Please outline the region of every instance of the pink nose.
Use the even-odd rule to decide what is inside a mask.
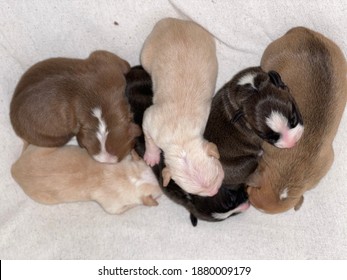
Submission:
[[[293,137],[292,139],[288,139],[288,140],[284,142],[284,148],[291,148],[295,146],[297,142],[296,141]]]
[[[282,132],[282,136],[279,140],[275,145],[276,146],[280,148],[290,148],[294,147],[301,137],[303,132],[303,129],[299,129],[301,130],[294,131],[294,133],[291,131],[286,131]]]
[[[242,211],[242,212],[247,210],[250,206],[250,202],[248,200],[247,202],[243,203],[239,206],[240,211]]]
[[[281,140],[274,144],[274,145],[279,148],[291,148],[295,146],[296,142],[295,140],[281,139],[279,139]]]

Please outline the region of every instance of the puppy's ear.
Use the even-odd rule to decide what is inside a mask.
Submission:
[[[131,67],[129,63],[125,60],[121,59],[118,60],[120,60],[119,63],[120,68],[123,74],[127,74],[130,71]]]
[[[140,127],[136,124],[134,123],[130,123],[129,128],[129,135],[134,138],[142,135],[142,131]]]
[[[144,196],[142,197],[142,201],[145,206],[157,206],[158,204],[158,202],[151,196],[153,195],[147,195],[149,196]]]
[[[133,148],[131,151],[132,160],[133,159],[134,161],[138,161],[142,159],[141,158]]]
[[[221,158],[220,157],[220,155],[217,147],[214,143],[206,141],[204,144],[204,146],[206,150],[208,156],[211,156],[217,159]]]
[[[304,196],[301,196],[301,197],[296,205],[295,204],[294,210],[297,211],[299,210],[302,205],[304,201]]]
[[[278,72],[271,70],[273,71],[269,71],[268,74],[270,78],[271,83],[273,83],[276,87],[284,89],[285,87],[286,89],[286,86],[282,80],[281,77]]]
[[[247,191],[248,193],[250,192],[250,188],[256,187],[259,188],[261,187],[261,173],[257,168],[248,178],[246,182],[247,187]]]
[[[166,187],[169,183],[171,179],[171,173],[168,167],[164,167],[162,170],[163,183],[163,187]]]

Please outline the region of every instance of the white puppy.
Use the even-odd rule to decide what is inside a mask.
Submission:
[[[203,196],[212,196],[217,193],[225,174],[219,161],[219,154],[216,145],[204,139],[203,135],[209,114],[212,98],[214,93],[218,67],[214,38],[205,29],[193,22],[167,18],[159,21],[154,27],[151,33],[146,40],[141,53],[141,62],[146,71],[150,73],[153,83],[153,105],[144,112],[143,127],[146,143],[145,161],[152,166],[159,162],[161,148],[164,152],[166,168],[163,170],[164,186],[166,186],[171,178],[185,191]]]

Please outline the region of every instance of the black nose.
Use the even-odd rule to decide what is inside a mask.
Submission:
[[[286,89],[286,85],[283,82],[281,78],[281,77],[278,72],[271,70],[273,71],[269,71],[268,74],[270,78],[271,83],[273,83],[276,87],[284,89],[285,87]]]

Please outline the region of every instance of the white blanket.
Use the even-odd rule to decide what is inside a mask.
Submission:
[[[218,40],[219,73],[217,87],[218,89],[237,72],[248,66],[258,65],[265,47],[292,27],[300,25],[319,31],[333,40],[347,53],[347,4],[346,0],[326,1],[227,1],[204,1],[184,0],[160,1],[130,0],[126,1],[38,0],[20,1],[0,0],[0,129],[1,133],[0,160],[0,259],[347,259],[347,161],[346,141],[347,137],[347,113],[345,113],[335,141],[335,161],[331,170],[315,189],[307,193],[302,208],[297,212],[291,211],[278,215],[266,215],[252,208],[245,213],[218,223],[199,222],[197,228],[191,227],[187,210],[164,197],[160,198],[158,208],[138,207],[116,217],[105,213],[99,205],[93,202],[64,204],[52,206],[38,204],[26,196],[10,176],[10,167],[20,154],[21,142],[12,129],[9,119],[9,105],[13,91],[21,75],[30,66],[40,60],[58,56],[86,58],[94,49],[105,49],[116,53],[134,65],[139,64],[139,54],[144,40],[158,20],[168,16],[195,20],[211,32]]]

